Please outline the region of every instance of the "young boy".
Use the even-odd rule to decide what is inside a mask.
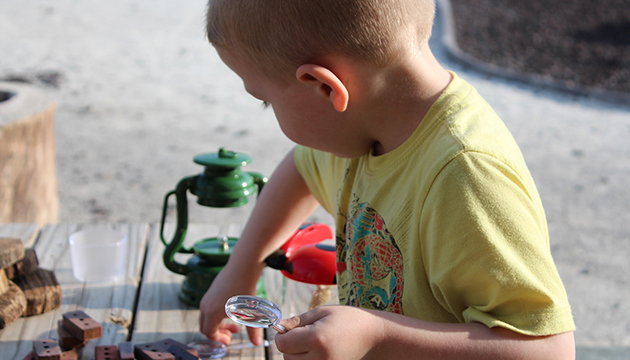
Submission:
[[[275,338],[277,346],[287,359],[394,359],[407,358],[474,359],[574,359],[574,326],[566,294],[550,254],[546,222],[540,198],[519,149],[504,124],[469,84],[441,67],[427,46],[436,5],[430,0],[210,0],[208,11],[208,36],[223,61],[240,76],[248,93],[272,106],[283,132],[298,145],[281,163],[262,192],[229,261],[201,302],[200,328],[208,337],[228,343],[237,325],[222,323],[226,298],[239,294],[253,294],[266,257],[281,245],[319,204],[336,217],[337,275],[341,306],[322,307],[282,322],[292,330]],[[248,329],[251,340],[258,345],[262,340],[260,331]]]

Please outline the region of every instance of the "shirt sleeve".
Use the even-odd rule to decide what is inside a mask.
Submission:
[[[432,292],[440,304],[462,322],[480,322],[490,327],[499,326],[527,335],[547,335],[571,331],[575,329],[567,296],[551,255],[544,213],[538,199],[537,191],[511,167],[489,155],[475,152],[464,152],[450,161],[435,179],[424,204],[420,231],[425,237],[423,241],[423,258]]]
[[[295,165],[306,184],[313,195],[327,212],[332,213],[334,203],[331,194],[330,186],[326,187],[326,183],[330,184],[330,180],[324,179],[331,176],[330,171],[330,166],[324,166],[327,158],[324,153],[299,145],[295,149],[294,157]]]

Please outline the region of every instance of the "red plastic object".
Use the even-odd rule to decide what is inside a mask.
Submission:
[[[303,223],[300,227],[293,235],[280,249],[285,251],[287,258],[297,249],[308,244],[315,244],[328,239],[334,239],[332,231],[327,225],[319,223]]]
[[[285,269],[281,271],[283,275],[290,279],[301,282],[319,285],[332,285],[336,284],[336,253],[334,245],[322,244],[310,244],[299,247],[292,252],[288,259]]]

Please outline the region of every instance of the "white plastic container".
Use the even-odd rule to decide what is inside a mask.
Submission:
[[[70,250],[71,254],[73,273],[74,277],[79,281],[84,282],[107,282],[116,280],[125,276],[128,243],[128,238],[126,234],[116,230],[85,230],[74,233],[69,237]]]

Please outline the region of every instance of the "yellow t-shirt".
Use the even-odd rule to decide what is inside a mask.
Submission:
[[[337,278],[341,303],[403,314],[415,318],[438,322],[481,322],[490,327],[499,326],[527,335],[546,335],[571,331],[575,328],[565,290],[551,256],[545,215],[539,195],[518,146],[504,124],[473,87],[453,73],[453,79],[408,140],[393,151],[380,156],[367,155],[352,159],[339,158],[331,154],[299,146],[295,154],[296,166],[314,195],[325,209],[336,217]]]

